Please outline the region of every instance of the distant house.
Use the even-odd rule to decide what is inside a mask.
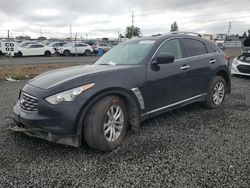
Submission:
[[[212,40],[211,41],[213,40],[213,35],[209,34],[203,34],[202,37],[208,40]]]
[[[217,35],[216,33],[215,40],[221,40],[225,41],[227,36],[227,34],[218,33]]]

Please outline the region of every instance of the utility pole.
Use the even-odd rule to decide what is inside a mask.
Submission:
[[[70,40],[72,40],[72,25],[70,23]]]
[[[9,43],[10,41],[10,33],[8,29],[7,31],[7,37]]]
[[[42,29],[40,29],[40,35],[43,36]]]
[[[231,28],[232,22],[229,22],[228,32],[227,36],[229,36]]]
[[[76,59],[78,54],[77,53],[77,45],[76,47],[77,41],[77,32],[75,35],[75,55]],[[77,59],[76,60],[77,62]]]
[[[118,45],[120,41],[120,31],[116,32],[118,33]]]
[[[134,34],[134,30],[133,32],[134,28],[134,14],[132,10],[132,29],[131,27],[132,33],[132,37],[130,38],[133,38]]]

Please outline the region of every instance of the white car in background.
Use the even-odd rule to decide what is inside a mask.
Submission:
[[[41,56],[43,55],[48,57],[55,53],[55,51],[53,47],[49,47],[43,44],[37,43],[32,43],[34,44],[30,44],[23,46],[25,47],[19,47],[18,50],[18,54],[16,55],[21,56]]]
[[[58,47],[58,52],[60,55],[69,56],[72,54],[82,54],[88,56],[90,56],[93,52],[93,48],[87,44],[85,43],[69,43],[65,45],[59,48]]]
[[[95,46],[95,51],[99,51],[97,50],[101,49],[105,52],[109,51],[112,47],[110,44],[104,43],[100,43]]]
[[[250,76],[250,39],[247,39],[243,41],[243,51],[242,55],[239,56],[234,59],[232,63],[231,70],[231,74],[242,75]]]

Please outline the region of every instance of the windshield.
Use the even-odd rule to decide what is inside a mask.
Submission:
[[[146,56],[151,49],[152,49],[153,45],[156,42],[153,40],[142,40],[140,41],[132,41],[120,44],[108,52],[97,61],[96,64],[106,64],[113,65],[139,64]]]
[[[29,45],[29,44],[33,44],[33,42],[24,42],[26,43],[22,43],[21,42],[20,47],[25,47]]]

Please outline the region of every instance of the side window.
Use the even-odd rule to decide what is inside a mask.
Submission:
[[[183,39],[185,44],[185,48],[187,55],[187,57],[197,56],[198,55],[207,54],[207,49],[204,43],[198,40],[192,39]]]
[[[85,47],[87,45],[83,44],[76,44],[76,47]]]
[[[159,54],[160,53],[168,53],[175,56],[175,59],[179,59],[183,58],[183,54],[181,45],[179,39],[171,39],[173,40],[166,41],[160,48],[157,53]]]
[[[43,48],[45,46],[41,45],[36,45],[36,48]]]
[[[36,45],[30,45],[29,48],[36,48]]]
[[[215,53],[218,52],[209,45],[206,45],[208,53]]]

